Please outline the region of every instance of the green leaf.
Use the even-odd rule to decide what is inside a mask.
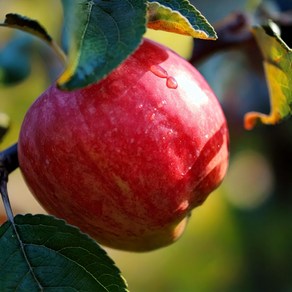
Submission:
[[[58,56],[63,62],[66,62],[66,57],[63,52],[47,32],[45,28],[37,21],[24,16],[18,14],[10,13],[11,14],[7,14],[4,22],[0,24],[0,26],[4,27],[8,27],[20,30],[26,32],[39,38],[47,43],[51,46]]]
[[[167,31],[191,36],[195,38],[208,39],[213,40],[217,38],[216,34],[213,28],[202,14],[191,4],[186,0],[148,0],[148,28]]]
[[[8,221],[0,227],[0,291],[40,291],[53,289],[51,291],[127,291],[126,284],[118,269],[104,251],[93,240],[73,226],[66,225],[64,221],[55,218],[51,216],[41,215],[18,215],[14,218],[15,226]]]
[[[269,114],[265,114],[256,112],[250,112],[246,114],[244,122],[245,128],[249,130],[253,128],[256,124],[259,121],[265,124],[269,124],[273,125],[280,122],[291,115],[292,109],[292,73],[291,69],[292,57],[292,51],[284,42],[279,35],[278,27],[273,22],[269,22],[266,26],[258,27],[253,28],[253,33],[262,52],[264,60],[264,68],[269,90],[271,110]]]
[[[62,89],[70,90],[83,87],[98,81],[103,78],[114,69],[139,46],[146,27],[146,4],[144,0],[114,0],[110,1],[100,0],[84,0],[72,1],[70,6],[67,1],[63,0],[65,27],[65,31],[67,31],[69,43],[69,63],[65,71],[58,80],[58,86]]]
[[[61,39],[61,44],[62,48],[66,54],[68,54],[70,42],[69,36],[70,28],[67,24],[66,26],[66,21],[68,24],[68,18],[72,16],[71,14],[72,14],[71,8],[73,8],[72,4],[72,0],[62,0],[62,5],[63,9],[64,19],[66,20],[62,28]]]

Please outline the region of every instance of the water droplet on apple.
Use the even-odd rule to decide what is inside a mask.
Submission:
[[[157,76],[161,78],[167,78],[168,76],[168,75],[167,71],[160,66],[158,65],[153,65],[150,67],[150,71]]]
[[[167,101],[166,103],[166,100],[162,100],[157,106],[158,108],[162,108],[165,104],[166,106]]]
[[[171,76],[167,78],[166,84],[168,88],[172,89],[176,89],[178,86],[178,84],[175,78]]]

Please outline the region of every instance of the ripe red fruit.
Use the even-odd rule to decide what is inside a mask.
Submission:
[[[28,111],[22,126],[19,142],[19,159],[21,170],[28,185],[34,195],[48,212],[65,219],[70,223],[78,226],[102,244],[115,248],[136,251],[144,251],[158,248],[170,244],[180,236],[185,226],[189,212],[204,201],[210,192],[218,186],[225,175],[228,163],[228,132],[225,117],[215,96],[201,75],[186,61],[170,50],[148,40],[144,40],[140,48],[117,69],[101,82],[73,92],[64,92],[53,86],[40,96]]]

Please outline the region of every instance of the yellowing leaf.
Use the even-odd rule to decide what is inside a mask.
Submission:
[[[269,124],[273,125],[283,120],[291,115],[292,97],[292,75],[291,73],[292,51],[279,36],[277,30],[274,29],[275,24],[271,22],[266,27],[257,27],[253,29],[253,32],[264,57],[264,68],[269,90],[270,98],[271,110],[269,115],[256,112],[251,112],[246,114],[244,120],[244,125],[246,129],[251,130],[255,125],[259,121],[265,124]]]
[[[175,33],[191,36],[195,38],[207,39],[211,39],[213,40],[217,38],[216,34],[212,26],[208,22],[202,14],[192,5],[188,1],[184,0],[158,0],[156,1],[148,1],[147,10],[148,16],[148,20],[147,27],[153,29],[158,30],[162,30]]]
[[[264,66],[270,93],[271,99],[271,111],[269,115],[256,112],[250,112],[245,115],[245,128],[249,130],[253,128],[258,120],[265,124],[275,124],[279,122],[282,118],[286,116],[290,113],[290,109],[287,103],[286,97],[283,91],[284,88],[289,88],[288,79],[286,74],[280,69],[274,65],[264,61]]]

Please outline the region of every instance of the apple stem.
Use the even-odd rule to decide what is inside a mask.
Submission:
[[[17,151],[17,144],[15,144],[1,152],[0,153],[0,191],[8,220],[12,223],[14,222],[14,217],[11,206],[9,198],[7,189],[8,175],[13,171],[19,166]]]

